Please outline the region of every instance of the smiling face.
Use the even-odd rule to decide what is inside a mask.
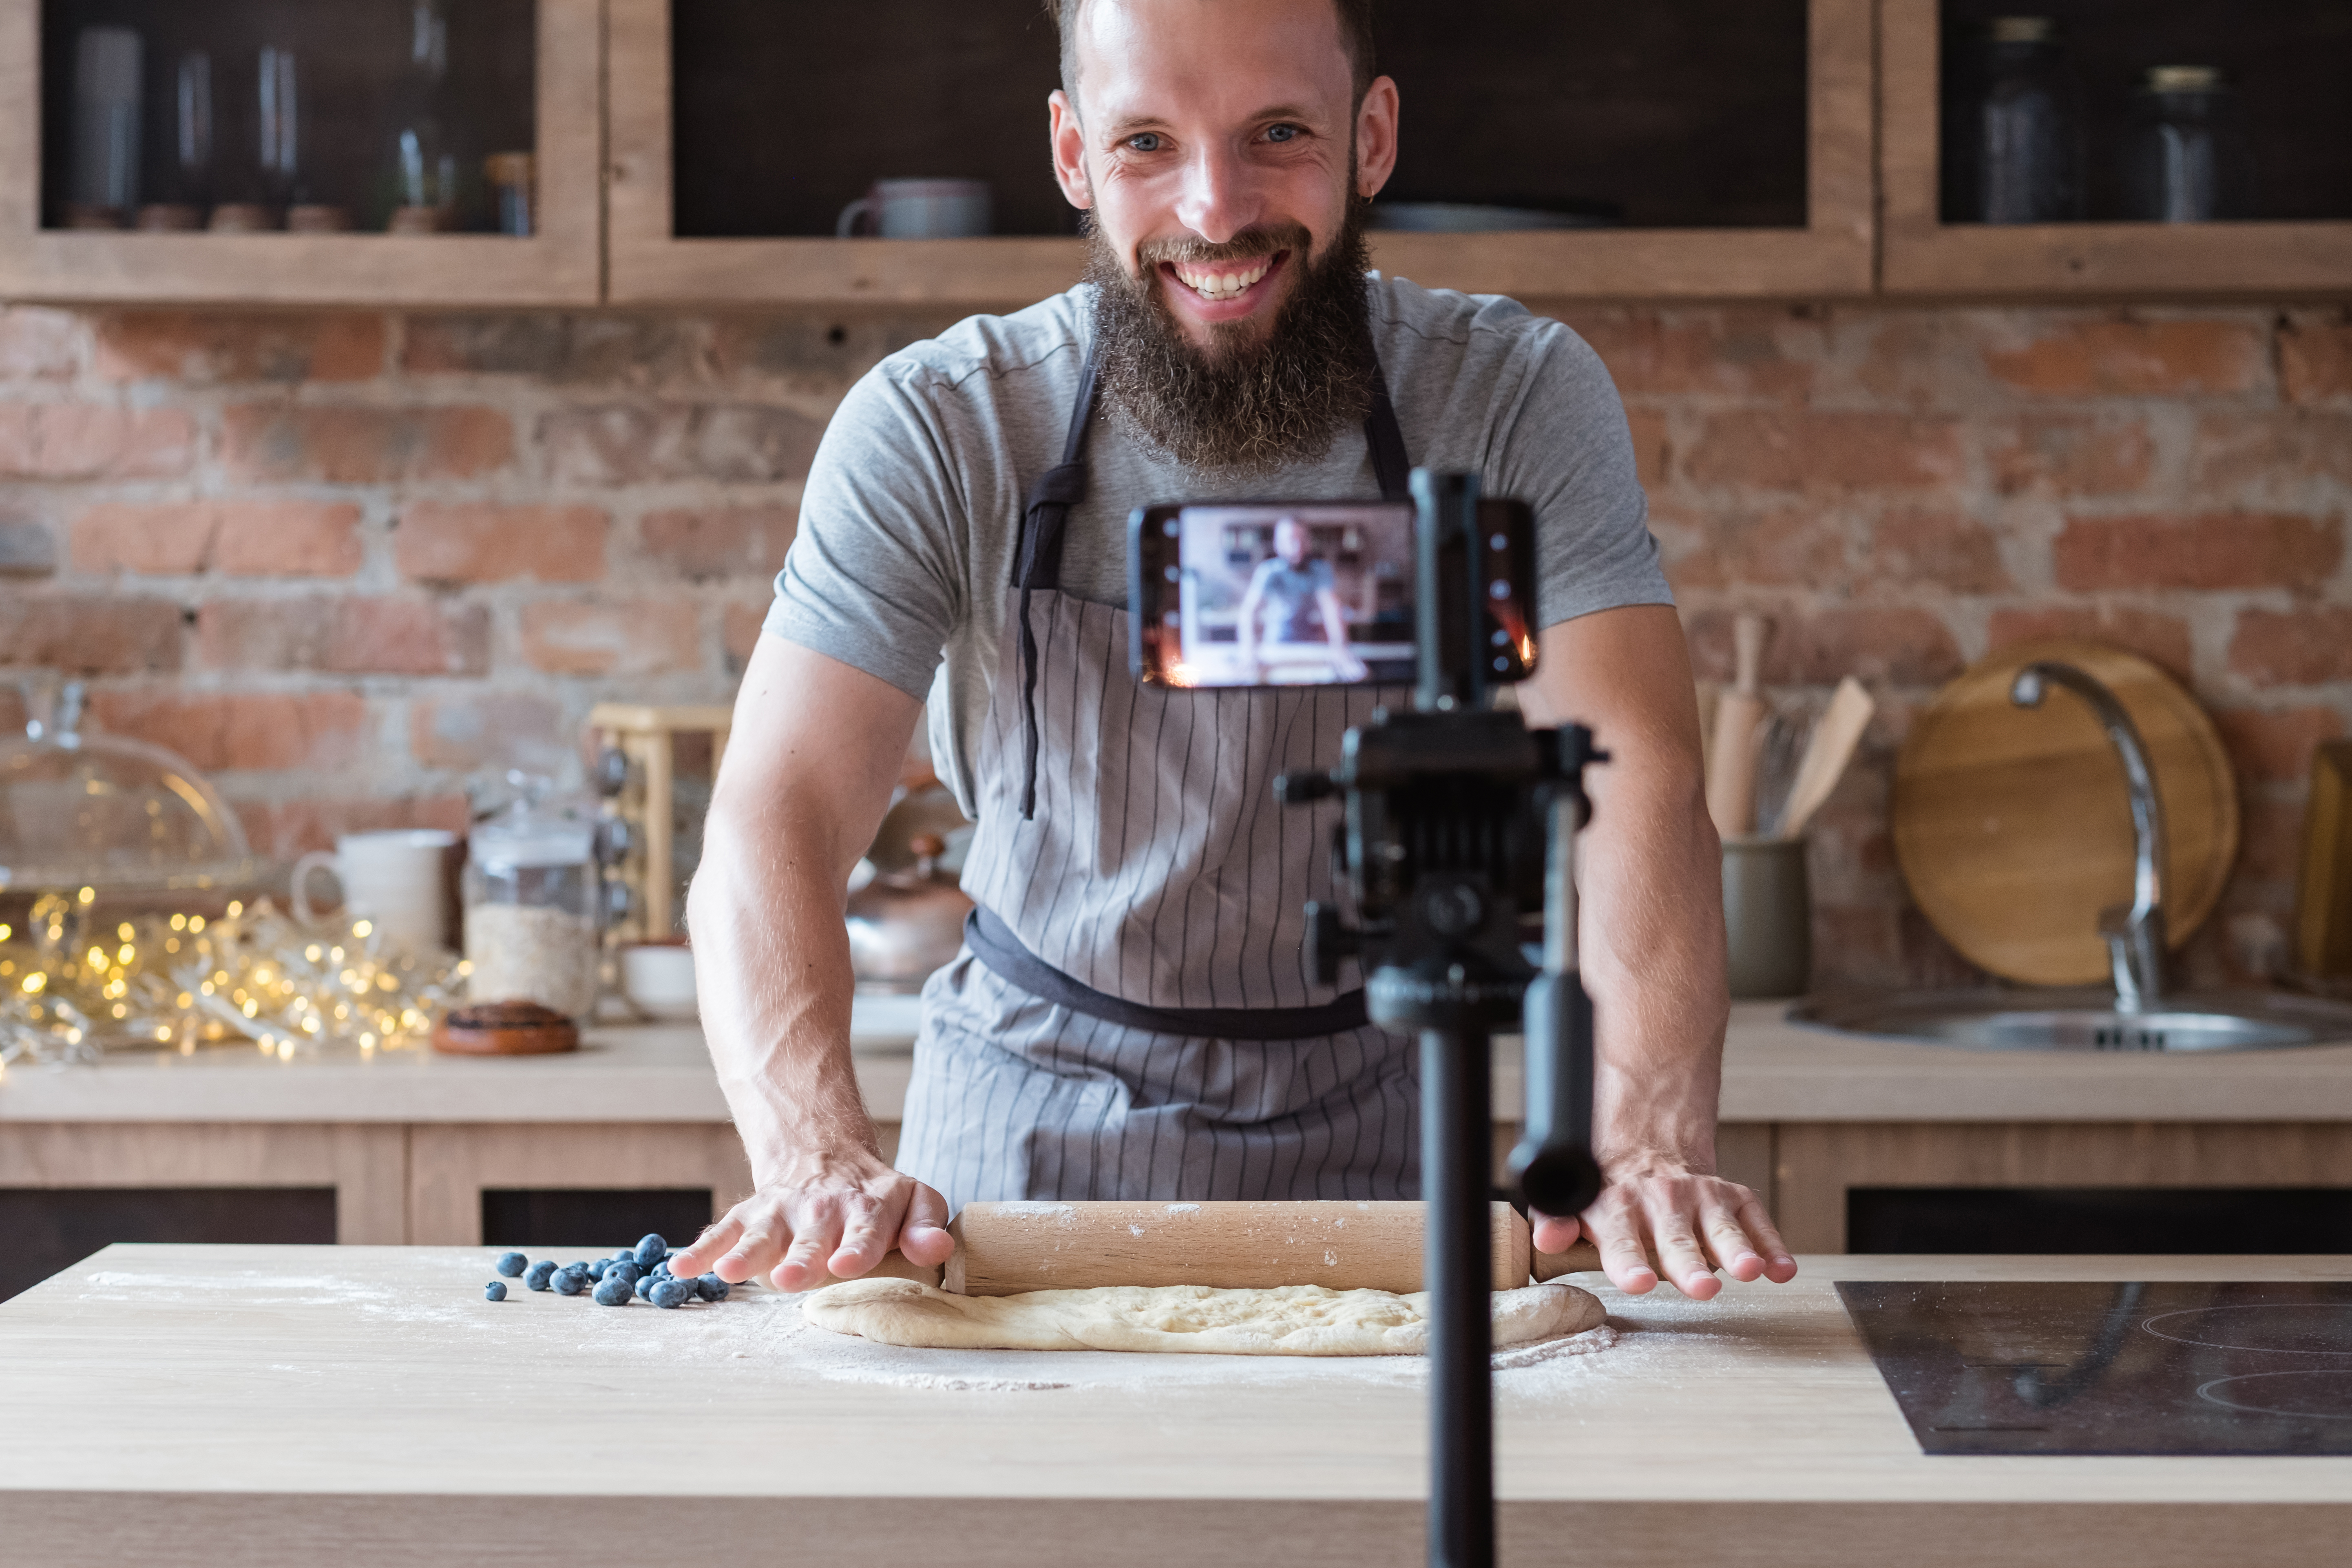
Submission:
[[[1274,552],[1288,565],[1296,569],[1305,561],[1307,551],[1307,541],[1304,526],[1296,519],[1286,518],[1277,521],[1273,536]]]
[[[1097,241],[1197,349],[1220,356],[1265,342],[1310,264],[1324,258],[1345,230],[1351,202],[1370,197],[1394,166],[1397,100],[1393,82],[1377,78],[1356,103],[1354,69],[1333,0],[1085,0],[1071,39],[1076,97],[1053,94],[1053,146],[1058,177],[1072,204],[1091,210]]]

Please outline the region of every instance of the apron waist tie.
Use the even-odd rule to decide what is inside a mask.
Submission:
[[[999,976],[1044,1001],[1125,1027],[1182,1037],[1254,1041],[1311,1039],[1361,1028],[1369,1023],[1366,995],[1360,989],[1343,994],[1326,1005],[1297,1007],[1163,1008],[1135,1004],[1088,986],[1031,952],[1008,926],[985,907],[976,907],[968,917],[963,936],[968,948]]]

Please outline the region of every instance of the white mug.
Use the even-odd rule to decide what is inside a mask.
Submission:
[[[963,179],[891,179],[876,181],[866,195],[845,207],[837,219],[836,237],[877,236],[887,239],[965,238],[988,235],[992,222],[992,188],[986,181]]]
[[[400,829],[339,836],[334,852],[314,851],[298,859],[290,879],[290,901],[297,919],[310,924],[320,915],[307,896],[309,879],[320,869],[331,870],[342,889],[342,918],[370,920],[391,944],[419,951],[446,948],[446,853],[457,842],[454,833],[435,829]]]

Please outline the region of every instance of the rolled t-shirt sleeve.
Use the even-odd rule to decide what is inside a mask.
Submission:
[[[1538,625],[1544,627],[1601,610],[1635,605],[1673,605],[1655,540],[1647,527],[1647,508],[1622,403],[1603,363],[1590,345],[1564,326],[1550,325],[1536,339],[1534,362],[1498,447],[1501,493],[1528,500],[1538,523]]]
[[[764,626],[767,632],[880,678],[920,700],[929,692],[951,628],[961,613],[967,502],[922,372],[885,366],[868,374],[850,391],[826,428],[804,487],[798,524]]]

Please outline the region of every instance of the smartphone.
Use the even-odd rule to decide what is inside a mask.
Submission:
[[[1418,675],[1419,573],[1414,507],[1406,501],[1168,503],[1138,509],[1129,517],[1132,669],[1146,684],[1216,688],[1313,685],[1412,685]],[[1480,656],[1493,682],[1521,679],[1534,668],[1532,514],[1521,501],[1481,499]]]

